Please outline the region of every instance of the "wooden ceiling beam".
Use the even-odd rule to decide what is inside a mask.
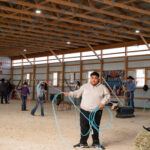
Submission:
[[[137,13],[146,15],[150,16],[150,12],[149,11],[138,8],[133,7],[131,6],[116,2],[112,3],[112,1],[110,0],[105,0],[101,3],[105,4],[115,7],[119,7],[120,8],[129,10]],[[99,0],[95,0],[93,1],[100,2]]]
[[[30,47],[35,46],[35,49],[39,47],[43,48],[47,48],[51,46],[53,46],[53,49],[55,46],[55,49],[60,48],[62,49],[71,47],[74,48],[78,48],[78,46],[68,45],[66,44],[62,46],[63,43],[61,42],[57,42],[57,44],[54,40],[53,43],[49,43],[52,41],[39,41],[35,43],[35,39],[29,39],[26,37],[23,38],[22,36],[18,35],[13,35],[11,36],[8,31],[8,37],[7,34],[4,36],[2,36],[2,34],[0,39],[3,40],[5,39],[7,43],[7,41],[13,41],[13,39],[17,41],[18,42],[17,44],[21,45],[26,47],[28,46],[27,43],[31,44],[29,45]],[[19,43],[20,41],[20,44]]]
[[[40,25],[36,25],[32,31],[38,33],[39,31],[42,33],[44,33],[48,34],[50,32],[48,32],[41,31],[42,29],[43,30],[43,28],[48,31],[51,31],[50,33],[50,34],[53,33],[57,35],[57,33],[52,32],[53,30],[54,31],[65,34],[67,33],[72,34],[75,36],[77,36],[77,32],[72,30],[65,30],[60,28],[58,29],[59,28],[54,29],[56,28],[51,28],[46,26],[42,27]],[[94,40],[98,40],[99,38],[99,40],[103,39],[103,40],[105,39],[106,40],[118,42],[120,41],[120,42],[124,40],[118,38],[106,37],[102,35],[100,35],[97,33],[99,35],[93,35],[85,33],[82,33],[81,31],[80,36],[87,37],[90,39],[89,37],[94,38]],[[4,21],[12,25],[17,25],[17,27],[21,25],[20,24],[15,22],[14,20],[14,22],[7,20]],[[25,26],[23,27],[31,27],[31,24],[27,23],[23,25]],[[0,21],[1,24],[3,24],[5,23]],[[130,37],[132,38],[130,39],[136,39],[134,38]],[[61,27],[63,27],[62,25]],[[41,29],[41,30],[38,30],[40,29]]]
[[[39,31],[35,32],[31,29],[25,29],[26,32],[20,31],[19,29],[21,28],[17,27],[15,27],[13,28],[17,30],[14,30],[12,31],[8,25],[0,25],[0,27],[5,28],[6,31],[6,29],[9,30],[10,33],[21,34],[25,36],[29,36],[28,37],[30,36],[30,38],[34,37],[35,38],[39,38],[34,40],[39,40],[40,38],[43,42],[43,39],[48,38],[46,39],[51,39],[52,41],[52,36],[58,36],[56,37],[58,38],[54,39],[57,44],[58,40],[63,42],[62,43],[62,44],[66,44],[67,41],[71,41],[72,43],[72,45],[80,46],[84,46],[87,41],[89,41],[89,42],[94,44],[99,43],[105,43],[107,44],[111,42],[109,42],[100,40],[81,37],[70,36],[67,38],[65,38],[63,34],[58,33],[54,33],[54,34],[51,32],[45,32],[45,35],[43,32],[45,31]]]
[[[76,13],[76,17],[82,18],[95,21],[99,22],[112,24],[120,26],[124,26],[129,28],[142,30],[146,31],[150,31],[150,29],[149,28],[145,28],[141,26],[136,26],[138,25],[134,26],[134,25],[123,24],[120,22],[108,19],[94,17],[87,15],[79,13]],[[23,5],[33,8],[38,8],[43,10],[50,11],[62,14],[64,14],[61,10],[56,8],[56,6],[53,8],[49,9],[49,7],[38,5],[39,4],[35,5],[27,2],[18,1],[16,0],[15,3],[18,4],[25,6]],[[69,11],[66,11],[65,9],[65,15],[69,15],[73,16],[73,13]],[[1,1],[5,1],[7,0],[3,0]]]
[[[150,47],[148,43],[145,38],[144,38],[142,34],[140,34],[140,36],[143,41],[149,50],[150,50]]]
[[[73,38],[73,36],[69,36],[72,37],[72,38],[66,38],[62,37],[65,35],[62,35],[58,33],[59,34],[54,34],[46,32],[45,33],[44,35],[43,31],[42,30],[43,35],[42,36],[40,31],[39,30],[39,34],[35,33],[33,33],[32,29],[28,29],[24,30],[27,32],[20,31],[19,29],[21,28],[17,27],[13,27],[16,29],[18,29],[18,31],[14,30],[10,30],[10,27],[7,25],[0,25],[0,27],[7,29],[8,32],[17,34],[21,34],[28,37],[29,38],[30,36],[30,38],[34,37],[35,38],[39,38],[37,39],[33,39],[36,40],[41,39],[43,42],[43,39],[48,38],[46,39],[50,39],[52,40],[50,36],[46,35],[45,34],[48,34],[54,36],[58,36],[58,35],[60,36],[62,41],[64,41],[63,44],[67,44],[65,42],[69,41],[68,40],[72,42],[72,45],[80,46],[84,46],[86,42],[87,41],[91,42],[90,43],[92,42],[93,44],[97,42],[101,43],[100,42],[100,41],[95,39],[96,40],[92,39],[87,39],[87,40],[83,38],[84,37],[75,37],[77,39],[71,39]],[[56,43],[60,40],[59,37],[56,39],[54,39]],[[106,41],[101,41],[101,42],[106,43],[110,43]],[[81,39],[83,41],[78,41]]]
[[[43,43],[45,47],[51,45],[56,45],[54,46],[62,45],[60,46],[63,50],[63,47],[69,48],[70,47],[76,47],[76,48],[80,46],[78,45],[72,45],[74,44],[67,45],[65,42],[53,40],[43,41],[42,39],[38,39],[30,36],[30,38],[27,37],[29,36],[24,36],[16,34],[15,35],[15,31],[14,34],[10,34],[9,31],[10,30],[4,32],[7,32],[7,34],[5,34],[5,38],[7,38],[7,36],[13,38],[19,38],[27,42],[32,43],[36,43],[37,46],[43,46]]]
[[[127,20],[135,21],[138,22],[142,22],[137,18],[135,18],[131,16],[129,16],[117,14],[116,13],[103,10],[95,8],[94,9],[93,11],[89,6],[87,6],[82,4],[82,8],[80,9],[82,9],[93,12],[100,14],[103,14],[119,18]],[[59,5],[63,5],[76,8],[79,8],[79,4],[75,3],[62,0],[46,0],[47,2],[51,2],[59,4]],[[108,4],[113,7],[115,6],[113,5],[112,2],[113,1],[109,1],[109,3],[107,3],[108,1],[106,2],[106,0],[101,1],[105,3],[103,4],[107,4],[108,6]],[[150,24],[150,21],[144,20],[143,19],[143,23]],[[118,5],[124,6],[126,6],[124,7],[128,6],[120,3],[117,3],[118,8],[120,6]],[[95,0],[95,1],[100,2],[99,0]],[[116,5],[116,2],[115,3]]]
[[[21,54],[20,55],[21,49],[17,48],[18,49],[13,49],[13,53],[11,54],[6,51],[2,51],[4,52],[0,51],[0,56],[14,57],[18,56],[23,58]],[[36,48],[37,52],[33,51],[36,49],[31,49],[30,47],[30,51],[32,51],[27,55],[29,56],[30,55],[34,55],[35,53],[40,55],[44,52],[43,51],[42,49],[37,49]]]
[[[21,54],[28,62],[28,64],[29,62],[31,66],[33,66],[32,62],[28,59],[24,53],[21,53]]]
[[[76,26],[72,25],[67,25],[51,22],[49,20],[48,24],[51,25],[58,26],[60,29],[60,27],[68,29],[69,28],[72,30],[76,30],[81,32],[82,33],[84,31],[90,33],[91,33],[90,28],[91,27],[80,27],[80,28]],[[113,36],[118,38],[122,38],[135,40],[137,39],[132,36],[122,35],[118,33],[114,33],[112,32],[111,34],[106,32],[100,31],[93,29],[93,33],[94,33],[107,36],[112,36],[113,38]],[[0,16],[3,17],[12,19],[16,19],[13,21],[18,20],[20,20],[28,22],[32,22],[33,20],[29,18],[21,18],[17,16],[2,14],[0,12]],[[38,21],[41,23],[43,22]],[[42,26],[39,27],[42,28]]]
[[[63,18],[60,18],[59,21],[61,21],[75,24],[80,25],[82,25],[95,28],[104,29],[106,28],[104,26],[90,23],[78,21],[76,20],[67,19]],[[37,16],[37,14],[27,11],[23,10],[25,11],[21,11],[17,9],[13,8],[6,7],[5,7],[0,8],[4,10],[5,9],[13,12],[17,12],[16,11],[21,13],[24,14],[33,16]],[[135,35],[136,37],[136,33],[133,31],[131,31],[123,29],[120,30],[115,28],[109,28],[110,31],[115,32],[126,33],[130,35],[131,33],[131,35]],[[50,17],[43,15],[45,14],[39,14],[41,15],[37,17],[44,18],[48,18]],[[50,18],[58,21],[58,18],[54,16],[50,16],[52,17]],[[144,36],[148,37],[150,36],[145,34]]]
[[[28,48],[26,47],[31,48],[29,47],[34,48],[35,48],[35,53],[36,51],[37,46],[38,48],[42,48],[45,49],[50,47],[54,49],[55,47],[55,50],[59,49],[70,48],[66,46],[61,47],[63,46],[58,46],[60,45],[56,43],[52,43],[48,45],[50,46],[46,46],[45,42],[41,43],[43,42],[36,43],[36,44],[31,40],[29,40],[22,38],[21,37],[16,39],[16,37],[15,39],[13,35],[12,38],[10,35],[9,37],[5,37],[5,39],[1,39],[0,37],[0,42],[5,43],[0,45],[4,46],[2,47],[4,48],[0,47],[1,48],[5,50],[10,49],[12,48],[10,47],[17,47],[15,48],[20,47],[23,49],[24,48]],[[30,42],[30,45],[25,44],[28,42]],[[76,48],[78,47],[72,46],[70,47],[75,48]],[[23,46],[17,46],[21,44]],[[1,36],[2,38],[4,37],[2,36]],[[8,45],[6,46],[6,43]],[[5,48],[7,47],[8,47],[9,48]],[[15,40],[12,40],[13,39]],[[22,42],[23,41],[25,42]]]
[[[104,49],[117,48],[121,47],[130,46],[137,44],[139,45],[144,43],[143,42],[142,40],[137,40],[139,41],[135,41],[120,43],[108,45],[94,46],[92,47],[96,50],[100,50]],[[69,49],[71,50],[58,51],[54,52],[58,55],[63,54],[65,54],[79,52],[81,52],[90,51],[89,47],[85,47],[87,48],[71,49],[73,50]],[[47,52],[40,54],[38,54],[26,55],[31,58],[33,57],[44,56],[49,55],[49,51],[48,53]],[[12,57],[12,59],[19,59],[22,57]],[[150,38],[146,40],[148,41],[146,42],[150,43]]]
[[[88,46],[93,52],[99,61],[101,62],[101,60],[97,53],[96,52],[93,48],[88,42],[87,44]]]
[[[52,54],[53,55],[55,56],[58,61],[62,64],[62,61],[61,60],[52,49],[49,49],[49,50]]]
[[[147,3],[150,3],[150,1],[148,0],[141,0]]]
[[[125,0],[127,1],[123,1],[122,4],[126,4],[136,1],[134,0]],[[106,10],[104,9],[112,8],[114,6],[109,6],[111,5],[101,8],[101,10]]]

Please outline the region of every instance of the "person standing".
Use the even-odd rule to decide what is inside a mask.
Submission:
[[[134,92],[136,88],[135,84],[134,79],[132,76],[128,76],[127,81],[123,81],[122,77],[121,79],[120,77],[122,83],[126,85],[127,89],[127,95],[126,93],[127,99],[127,104],[128,106],[132,106],[133,110],[135,108],[134,103]]]
[[[7,91],[7,83],[5,83],[5,79],[2,79],[1,82],[0,86],[1,98],[1,104],[3,104],[3,99],[5,99],[5,104],[8,104],[8,98],[7,94],[8,96]]]
[[[17,89],[17,90],[21,90],[22,106],[21,110],[23,111],[26,111],[26,106],[27,96],[31,95],[30,94],[29,89],[27,86],[27,82],[24,82],[23,85],[23,87]]]
[[[44,88],[45,84],[46,83],[42,81],[41,80],[37,86],[37,90],[36,88],[37,92],[37,98],[35,107],[32,109],[31,114],[32,115],[34,115],[37,109],[39,104],[41,105],[41,116],[44,116],[44,109],[43,105],[44,101],[44,94],[46,94],[46,92]]]
[[[88,130],[89,132],[90,126],[89,121],[82,115],[84,114],[88,119],[90,114],[90,113],[94,111],[95,109],[95,108],[99,107],[99,110],[96,112],[95,117],[95,122],[97,125],[99,130],[99,128],[103,110],[105,104],[109,102],[110,96],[110,94],[108,90],[104,85],[99,82],[99,74],[96,72],[92,72],[90,76],[90,83],[87,83],[81,86],[81,88],[75,91],[71,92],[64,92],[65,96],[69,96],[73,98],[78,98],[82,96],[82,98],[80,106],[80,111],[83,113],[80,113],[80,123],[81,133],[80,141],[78,144],[74,145],[74,148],[78,147],[87,148],[89,147],[87,143],[87,142],[89,135]],[[93,132],[92,136],[93,142],[92,147],[95,148],[105,148],[101,145],[100,147],[99,135],[99,133],[93,126],[92,128]],[[82,136],[85,135],[86,133],[86,136]]]

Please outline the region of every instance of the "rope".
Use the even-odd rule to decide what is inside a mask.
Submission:
[[[75,105],[71,97],[69,95],[68,98],[71,103],[72,103],[75,109],[76,113],[76,118],[77,116],[77,110],[89,121],[90,127],[90,128],[87,133],[83,135],[84,134],[80,133],[84,136],[87,136],[90,132],[93,127],[99,134],[100,132],[100,131],[105,130],[107,130],[112,124],[113,119],[113,115],[111,111],[108,107],[105,107],[105,109],[109,112],[110,116],[110,122],[105,126],[101,127],[101,129],[98,129],[98,125],[95,122],[95,118],[94,120],[97,111],[99,110],[99,107],[95,108],[95,110],[94,111],[90,113],[89,118],[86,117],[84,113],[81,112],[79,108]],[[57,98],[58,95],[63,94],[65,93],[63,92],[59,92],[61,93],[56,94],[53,99],[52,102],[52,107],[56,123],[57,129],[59,133],[59,135],[63,142],[69,150],[71,149],[71,148],[66,141],[63,136],[61,132],[61,131],[57,118],[55,110],[55,106],[54,103]],[[99,136],[100,134],[100,148],[102,144],[102,137],[100,133]]]

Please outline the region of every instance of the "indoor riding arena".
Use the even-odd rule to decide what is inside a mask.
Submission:
[[[150,0],[0,0],[0,150],[105,150],[150,150],[150,49]]]

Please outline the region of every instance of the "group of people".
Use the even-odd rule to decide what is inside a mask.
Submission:
[[[13,86],[10,82],[10,80],[7,80],[7,81],[3,78],[2,80],[1,78],[0,88],[1,100],[1,104],[3,104],[4,103],[3,99],[5,99],[5,103],[5,104],[9,104],[9,100],[10,94],[13,88]]]
[[[87,142],[89,135],[88,131],[89,131],[90,126],[89,121],[82,115],[84,114],[88,119],[91,112],[93,112],[96,107],[99,107],[99,111],[96,112],[95,117],[95,122],[98,126],[98,130],[100,125],[103,110],[104,106],[109,102],[110,98],[110,93],[107,87],[99,82],[99,74],[96,72],[92,72],[90,76],[90,82],[85,84],[80,87],[80,84],[78,83],[76,88],[74,91],[66,92],[63,94],[67,97],[69,96],[73,98],[76,105],[78,105],[80,100],[80,96],[82,98],[80,106],[80,123],[81,135],[80,140],[78,144],[74,145],[74,148],[78,147],[87,148],[89,147]],[[39,82],[36,89],[37,91],[37,97],[36,104],[32,110],[31,111],[31,115],[34,115],[40,103],[41,107],[41,116],[44,116],[44,109],[43,104],[46,97],[46,87],[48,83],[42,81],[40,82]],[[121,82],[127,86],[127,98],[128,106],[132,106],[134,109],[134,100],[135,82],[133,81],[133,77],[129,76],[127,81],[125,81],[121,79]],[[29,88],[27,87],[27,83],[23,83],[23,87],[17,89],[21,90],[22,104],[22,110],[26,110],[26,104],[27,96],[30,95]],[[93,142],[92,147],[95,148],[100,148],[104,149],[104,145],[100,145],[99,137],[99,133],[96,129],[92,127],[93,132],[92,135]],[[4,88],[0,90],[3,92],[3,97],[5,94],[5,88]],[[5,85],[4,82],[3,85]],[[6,102],[7,104],[7,99]],[[82,136],[85,135],[87,136]]]

